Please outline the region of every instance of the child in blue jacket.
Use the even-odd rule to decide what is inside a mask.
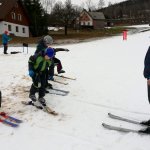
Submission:
[[[2,35],[2,43],[4,47],[4,54],[9,54],[7,53],[8,47],[8,43],[11,39],[8,35],[8,31],[5,31]]]

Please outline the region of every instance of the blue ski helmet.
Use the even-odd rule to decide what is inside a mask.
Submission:
[[[54,56],[54,49],[52,48],[47,48],[45,54],[46,55],[51,58]]]

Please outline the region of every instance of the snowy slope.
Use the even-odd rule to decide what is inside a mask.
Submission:
[[[3,97],[2,110],[16,117],[21,118],[24,122],[16,129],[0,124],[0,145],[2,150],[44,150],[48,149],[55,150],[135,150],[149,150],[149,136],[143,136],[133,133],[121,133],[104,129],[101,125],[102,122],[110,123],[114,125],[121,125],[125,127],[136,129],[140,129],[140,126],[113,120],[107,117],[107,113],[111,112],[132,118],[136,118],[140,120],[150,119],[150,106],[147,99],[146,81],[143,76],[144,58],[150,43],[150,31],[129,35],[127,41],[122,41],[122,36],[118,36],[110,38],[77,44],[67,45],[60,46],[70,50],[70,52],[58,52],[57,57],[61,59],[65,71],[67,76],[77,77],[76,81],[67,80],[58,78],[56,79],[70,83],[67,85],[61,85],[57,83],[52,83],[54,87],[71,91],[67,96],[61,96],[49,94],[45,97],[49,106],[58,112],[59,116],[55,117],[30,106],[23,106],[20,101],[28,100],[28,91],[31,84],[31,80],[28,75],[27,61],[30,55],[34,53],[35,47],[29,47],[29,54],[23,53],[12,55],[4,55],[2,47],[0,50],[0,66],[1,70],[0,75],[0,89],[2,92]],[[22,51],[22,47],[9,47],[9,51]]]

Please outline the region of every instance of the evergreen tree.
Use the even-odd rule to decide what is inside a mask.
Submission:
[[[47,19],[47,15],[44,10],[40,2],[40,0],[23,0],[23,4],[27,12],[30,19],[30,24],[29,28],[31,33],[32,33],[33,36],[40,36],[44,34],[47,34],[47,30],[48,32],[47,28],[48,24]]]

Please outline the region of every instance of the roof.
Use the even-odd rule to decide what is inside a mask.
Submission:
[[[11,10],[17,2],[19,0],[0,0],[0,19],[4,19],[5,17]]]
[[[97,20],[101,19],[105,19],[105,17],[103,13],[101,12],[88,12],[88,13],[93,19]]]

